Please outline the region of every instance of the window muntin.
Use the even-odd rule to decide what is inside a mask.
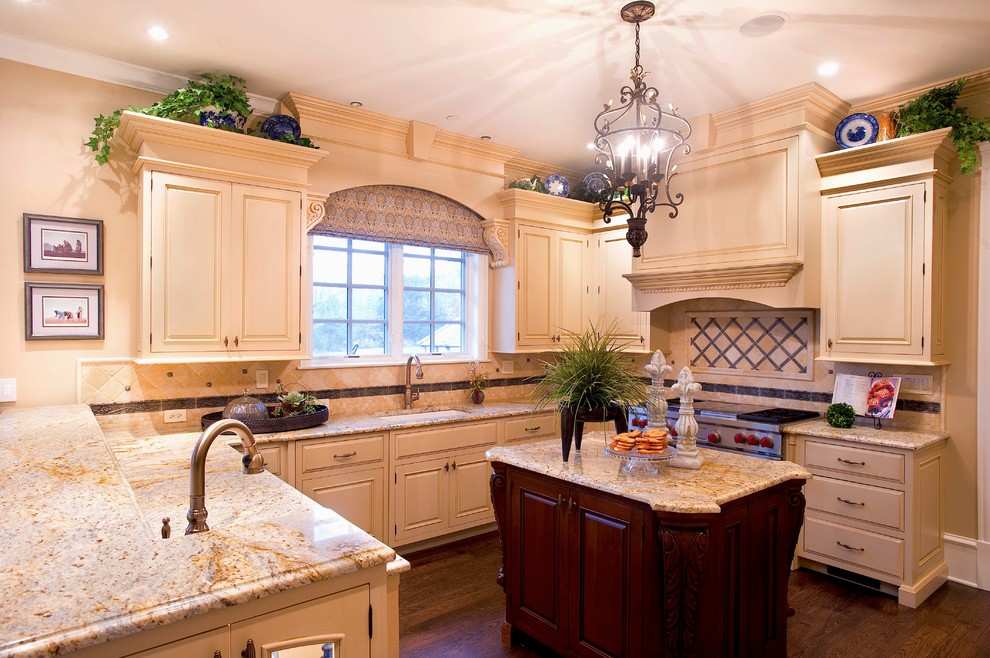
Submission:
[[[312,357],[317,360],[351,357],[398,359],[410,354],[474,355],[478,349],[479,295],[478,256],[455,250],[381,243],[357,239],[314,235],[312,246]]]

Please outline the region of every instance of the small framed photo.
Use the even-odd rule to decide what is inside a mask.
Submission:
[[[23,218],[24,246],[24,271],[29,272],[103,275],[103,222],[99,220],[77,219],[24,213]]]
[[[37,283],[27,282],[25,286],[25,298],[26,340],[65,339],[104,339],[104,285]]]

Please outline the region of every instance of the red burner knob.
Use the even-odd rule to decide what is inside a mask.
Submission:
[[[774,448],[774,443],[773,439],[767,436],[765,436],[760,439],[760,446],[764,448]]]
[[[718,432],[712,432],[707,435],[707,439],[709,443],[721,443],[721,438]]]
[[[747,438],[747,444],[753,446],[755,446],[759,444],[759,440],[757,436],[755,435],[749,435]]]
[[[670,436],[675,437],[675,439],[678,435],[678,433],[675,428],[670,428],[669,431]]]
[[[733,438],[735,443],[739,444],[744,443],[746,442],[746,438],[744,434],[740,433],[736,433]]]

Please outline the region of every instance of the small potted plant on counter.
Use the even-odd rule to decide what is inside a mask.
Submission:
[[[272,412],[272,417],[288,417],[297,416],[303,414],[313,413],[317,407],[317,400],[314,396],[296,391],[286,391],[280,381],[276,386],[276,399],[278,400]]]
[[[594,326],[581,333],[566,332],[562,341],[563,349],[556,353],[554,362],[544,362],[544,373],[533,392],[538,410],[554,406],[561,416],[562,460],[568,460],[572,438],[579,451],[584,422],[614,422],[617,432],[627,432],[626,410],[629,406],[642,403],[648,398],[648,388],[645,382],[636,372],[633,364],[622,351],[628,344],[614,337],[614,324],[604,329]]]
[[[470,396],[473,403],[480,404],[484,402],[485,397],[484,390],[487,386],[488,382],[487,374],[479,370],[480,365],[478,360],[469,362],[468,367],[470,388],[471,392]]]

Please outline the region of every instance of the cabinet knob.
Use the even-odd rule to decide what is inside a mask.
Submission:
[[[445,471],[448,472],[449,472],[450,468],[450,464],[448,463],[446,464],[445,465]]]
[[[222,653],[220,650],[216,650],[213,655],[213,658],[222,658]]]
[[[569,498],[569,503],[570,511],[573,512],[576,506],[576,502],[573,498]]]
[[[237,347],[239,343],[239,339],[236,335],[234,341],[235,348],[236,347]]]
[[[559,508],[563,508],[564,502],[563,504],[562,494],[558,494],[558,498],[557,505]]]
[[[245,649],[241,651],[242,658],[256,658],[256,654],[253,639],[248,639]]]
[[[225,348],[228,347],[228,337],[225,336],[223,340],[223,345],[224,343]]]
[[[455,461],[453,462],[452,463],[452,470],[456,470],[456,461]]]
[[[831,339],[827,339],[827,346],[830,350],[832,347],[833,343]]]

